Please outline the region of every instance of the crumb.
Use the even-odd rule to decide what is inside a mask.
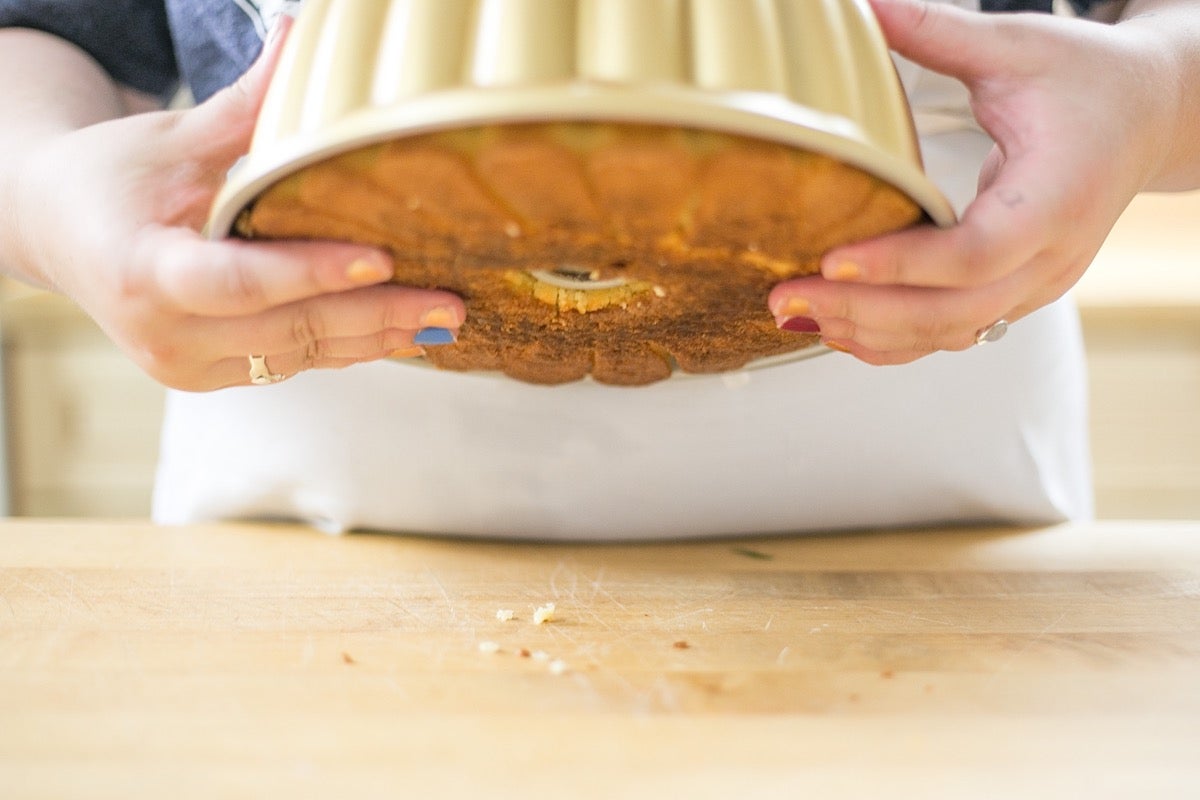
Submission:
[[[688,642],[684,640],[678,640],[673,643],[672,647],[676,649],[688,649],[690,646]]]
[[[531,656],[531,652],[526,648],[521,648],[518,652],[519,657],[524,658],[528,658]]]
[[[853,693],[848,696],[849,701],[855,703],[859,702],[861,698],[858,693]]]
[[[555,613],[555,603],[548,603],[537,608],[533,616],[533,622],[540,625],[553,620]]]
[[[551,673],[555,675],[563,675],[567,670],[567,663],[561,659],[555,659],[548,664],[548,668]]]
[[[499,609],[496,613],[496,620],[503,622],[511,621],[515,616],[515,612],[510,609]]]
[[[344,664],[351,665],[357,664],[355,660],[348,652],[342,652],[341,656]]]
[[[772,555],[746,547],[735,547],[731,549],[733,553],[752,559],[769,561],[775,559]]]
[[[531,654],[533,659],[537,661],[546,661],[550,660],[550,655],[544,651],[539,650],[535,651]]]
[[[889,679],[893,678],[895,673],[892,669],[885,669],[880,673],[880,677],[884,679]]]
[[[492,654],[498,653],[501,649],[498,643],[491,641],[482,641],[478,644],[478,648],[481,653]]]

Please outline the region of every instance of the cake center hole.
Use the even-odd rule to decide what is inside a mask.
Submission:
[[[599,278],[599,271],[575,265],[561,265],[553,270],[553,274],[564,279],[579,282],[596,282]]]
[[[580,291],[597,291],[611,289],[625,285],[629,282],[625,278],[619,277],[601,280],[599,271],[582,266],[565,264],[557,267],[552,270],[530,270],[530,275],[539,281],[559,288]]]

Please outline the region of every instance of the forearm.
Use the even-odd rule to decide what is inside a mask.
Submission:
[[[1200,187],[1200,5],[1193,0],[1127,0],[1120,9],[1118,26],[1137,37],[1147,52],[1154,53],[1156,82],[1144,87],[1146,92],[1157,96],[1164,114],[1158,123],[1161,140],[1161,161],[1153,170],[1146,188],[1151,191],[1178,191]]]
[[[38,31],[4,28],[0,33],[0,94],[0,107],[4,112],[4,123],[0,128],[0,271],[27,282],[44,285],[47,277],[40,274],[26,253],[31,244],[23,234],[16,195],[19,168],[31,152],[41,144],[57,136],[100,122],[153,107],[152,99],[117,86],[91,58],[70,43]]]

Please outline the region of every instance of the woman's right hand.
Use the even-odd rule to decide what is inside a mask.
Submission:
[[[8,179],[7,259],[14,261],[19,273],[73,299],[150,376],[173,388],[200,391],[249,384],[249,354],[265,356],[271,371],[288,377],[306,369],[339,367],[389,356],[420,353],[413,336],[422,328],[458,329],[466,316],[462,299],[448,292],[412,289],[391,284],[392,264],[386,253],[362,246],[328,242],[288,242],[210,241],[201,232],[212,203],[233,163],[247,151],[256,116],[284,36],[276,33],[255,65],[235,84],[193,109],[145,113],[91,125],[38,143]]]

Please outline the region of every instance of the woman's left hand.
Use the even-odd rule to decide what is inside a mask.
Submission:
[[[783,282],[770,293],[769,306],[780,325],[804,317],[818,323],[823,341],[871,364],[903,364],[939,350],[962,350],[975,345],[978,333],[1000,319],[1014,322],[1063,295],[1082,275],[1130,200],[1160,174],[1171,146],[1182,87],[1156,27],[1140,19],[1112,25],[1040,14],[984,14],[917,0],[872,0],[891,47],[912,61],[962,81],[969,88],[974,116],[996,143],[980,174],[978,194],[955,225],[944,229],[926,225],[835,249],[822,258],[821,275]],[[791,323],[803,330],[807,320]]]

